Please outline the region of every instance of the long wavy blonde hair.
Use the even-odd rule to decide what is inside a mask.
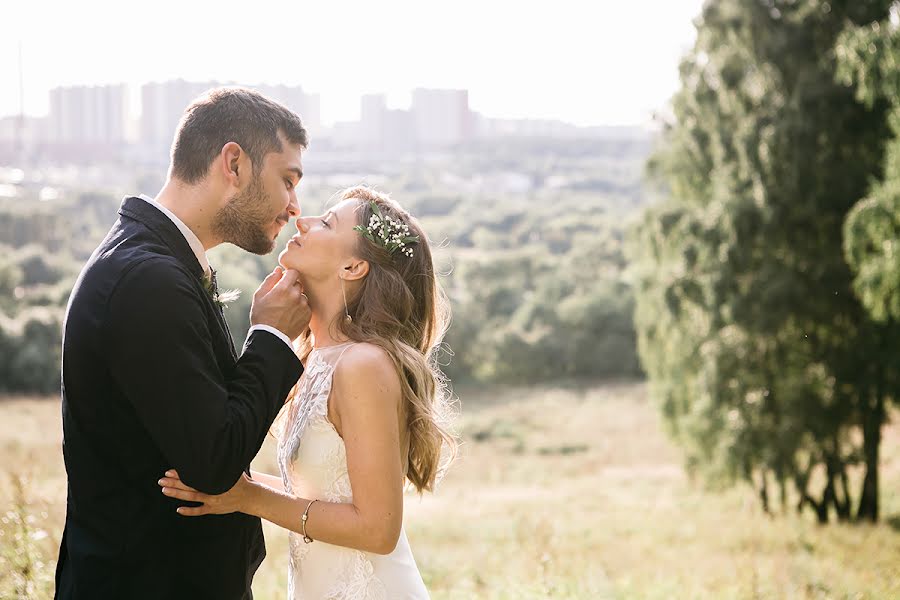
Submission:
[[[339,193],[340,200],[358,199],[357,225],[366,226],[373,214],[372,203],[376,204],[382,214],[407,225],[411,235],[419,236],[411,257],[399,251],[392,254],[383,247],[359,234],[355,255],[369,263],[369,270],[357,291],[347,296],[347,311],[352,319],[337,318],[330,326],[332,333],[356,342],[371,343],[384,349],[392,359],[399,375],[409,437],[407,478],[418,492],[430,491],[457,453],[458,443],[449,426],[453,412],[448,386],[438,363],[438,353],[449,322],[449,304],[437,278],[428,239],[418,221],[387,195],[364,186],[356,186]],[[312,349],[311,331],[307,330],[299,337],[295,346],[299,356],[304,360]]]

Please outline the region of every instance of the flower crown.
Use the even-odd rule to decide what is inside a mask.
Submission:
[[[411,235],[408,225],[389,216],[384,216],[376,202],[370,200],[369,204],[373,213],[366,228],[358,224],[353,229],[361,233],[365,238],[387,250],[392,255],[398,250],[402,251],[407,257],[413,257],[413,249],[407,245],[418,243],[421,239],[416,235]]]

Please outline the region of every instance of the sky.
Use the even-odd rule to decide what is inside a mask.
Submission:
[[[418,87],[468,89],[470,108],[490,118],[557,119],[581,125],[647,125],[677,89],[679,58],[694,44],[694,22],[703,0],[560,0],[537,2],[497,0],[433,0],[303,1],[257,0],[239,3],[193,0],[144,2],[4,0],[0,28],[0,115],[18,114],[20,104],[18,54],[22,51],[25,114],[42,115],[48,111],[48,91],[55,86],[127,83],[132,94],[132,111],[138,111],[141,83],[179,79],[298,85],[320,95],[324,123],[358,119],[360,94],[386,93],[390,108],[408,108],[411,90]]]

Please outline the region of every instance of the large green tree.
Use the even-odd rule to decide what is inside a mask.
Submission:
[[[900,69],[900,35],[897,12],[892,12],[890,18],[847,29],[838,41],[837,50],[840,82],[854,87],[858,99],[870,107],[887,103],[890,107],[889,121],[893,137],[888,144],[884,164],[884,178],[873,185],[868,196],[856,205],[846,219],[844,243],[846,257],[855,272],[854,288],[871,315],[889,330],[895,330],[900,320]],[[864,435],[864,452],[867,467],[864,484],[876,501],[860,509],[861,515],[875,520],[878,516],[877,496],[879,451],[881,439],[881,426],[886,417],[888,404],[897,400],[897,380],[885,381],[884,377],[898,374],[888,369],[881,378],[875,378],[872,392],[862,407],[862,424]],[[900,360],[894,344],[884,339],[881,352],[895,364]]]
[[[896,378],[892,324],[873,321],[855,296],[842,248],[842,227],[847,213],[881,171],[883,149],[887,135],[885,103],[860,103],[851,87],[836,80],[836,40],[848,24],[862,24],[887,17],[891,2],[824,2],[812,0],[723,0],[706,2],[699,20],[696,44],[681,65],[681,89],[672,100],[673,115],[649,169],[669,198],[646,213],[630,239],[640,356],[674,435],[687,449],[688,465],[727,483],[742,479],[753,482],[767,511],[773,482],[784,506],[794,488],[798,509],[811,506],[820,521],[827,522],[832,511],[842,520],[854,516],[847,468],[861,459],[856,433],[872,396],[890,394]],[[856,514],[871,518],[877,502],[877,484],[860,489]]]

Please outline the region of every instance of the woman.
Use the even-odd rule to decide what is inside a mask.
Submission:
[[[306,369],[275,425],[281,477],[252,472],[252,479],[245,476],[228,493],[213,497],[184,485],[173,470],[159,482],[167,496],[203,503],[197,507],[180,507],[178,513],[189,516],[240,511],[263,518],[290,530],[289,598],[428,598],[402,527],[403,489],[407,482],[420,492],[432,490],[445,458],[455,453],[455,441],[445,427],[447,397],[434,356],[447,324],[445,302],[435,276],[430,247],[417,221],[386,196],[362,186],[345,190],[339,203],[323,216],[297,218],[298,231],[278,258],[281,266],[298,271],[313,314],[308,331],[298,339],[298,352]]]

